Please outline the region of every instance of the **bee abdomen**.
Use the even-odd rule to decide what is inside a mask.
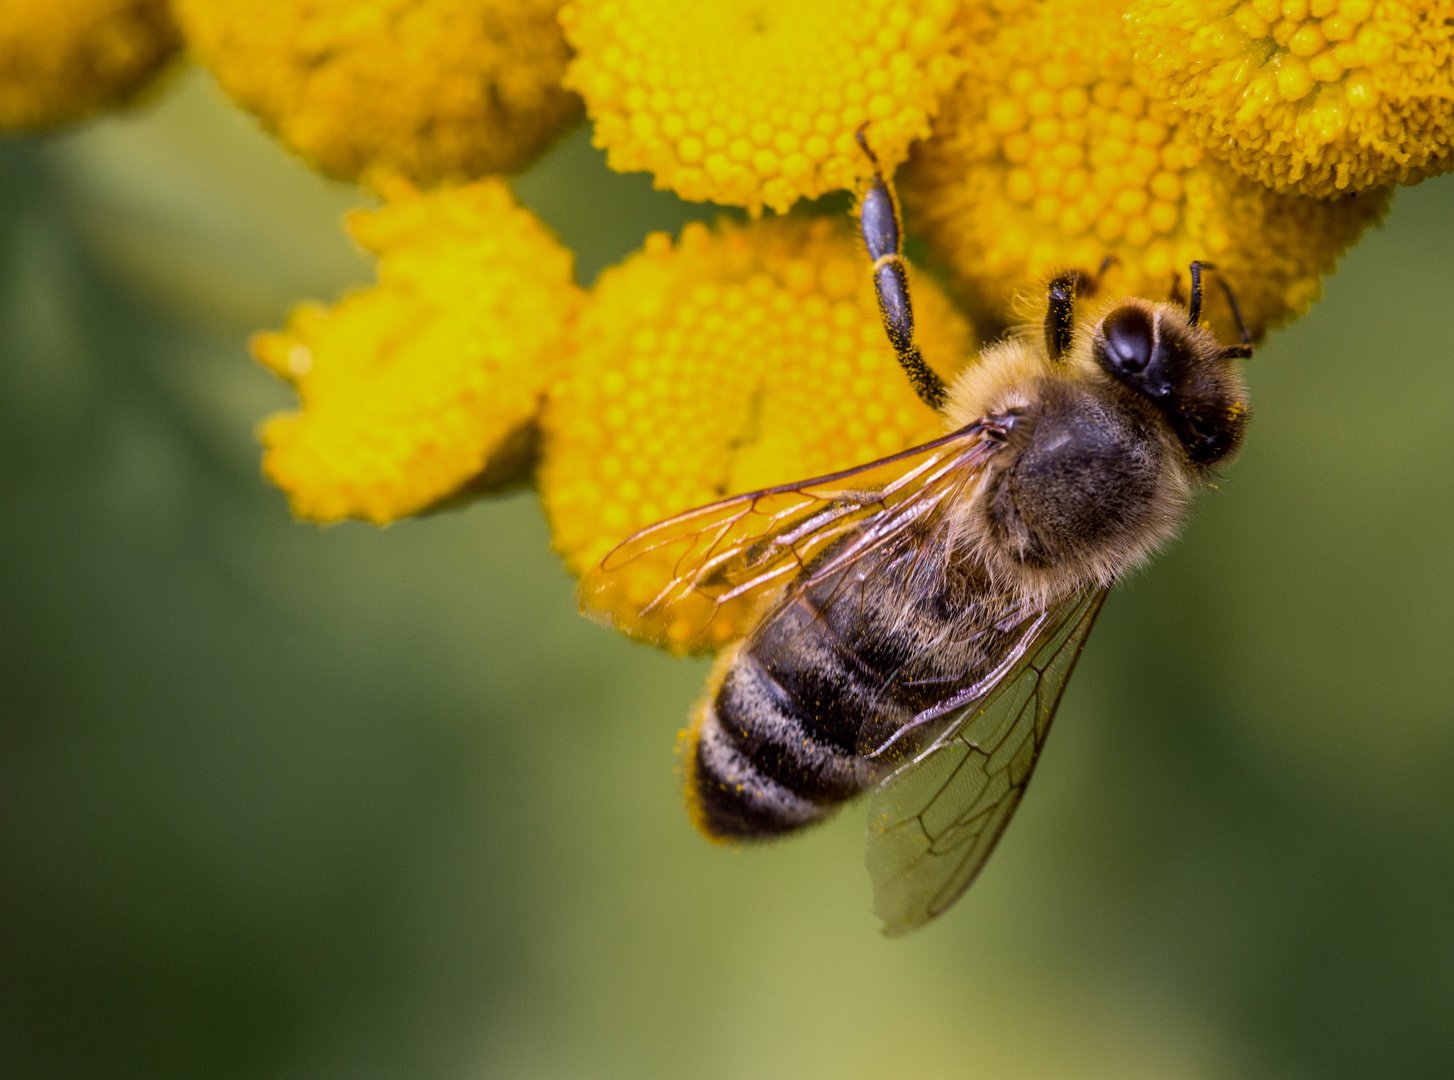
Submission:
[[[698,726],[689,779],[700,826],[712,836],[725,839],[767,838],[789,832],[828,816],[841,803],[863,789],[857,758],[813,737],[805,723],[806,717],[749,650],[735,655],[718,691],[705,708]]]
[[[829,811],[798,794],[763,773],[720,726],[714,708],[708,704],[697,726],[690,767],[689,788],[698,826],[711,837],[724,840],[766,838],[786,833],[822,818]]]
[[[713,702],[718,721],[758,768],[780,784],[811,800],[839,802],[858,793],[862,787],[855,758],[842,748],[820,738],[802,705],[793,699],[753,651],[745,650],[736,658]]]

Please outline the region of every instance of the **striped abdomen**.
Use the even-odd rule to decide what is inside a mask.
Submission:
[[[696,720],[687,749],[689,797],[697,824],[710,836],[723,839],[764,838],[782,834],[822,819],[874,781],[877,764],[859,755],[869,723],[875,747],[922,710],[948,697],[986,671],[1008,635],[993,629],[994,613],[969,603],[970,583],[957,579],[930,589],[917,589],[892,572],[867,587],[855,584],[852,598],[844,598],[838,581],[829,581],[799,596],[721,663],[725,668]]]

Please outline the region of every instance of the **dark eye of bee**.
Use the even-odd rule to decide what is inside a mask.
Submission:
[[[1213,342],[1202,346],[1206,354],[1199,353],[1193,329],[1176,319],[1157,321],[1158,315],[1140,305],[1128,303],[1111,311],[1096,329],[1092,342],[1092,354],[1102,370],[1127,387],[1147,397],[1166,416],[1191,462],[1205,468],[1222,460],[1239,445],[1246,422],[1246,407],[1233,385],[1230,390],[1218,362],[1223,355]]]
[[[1151,361],[1153,347],[1154,331],[1147,314],[1138,307],[1126,306],[1116,310],[1106,317],[1102,327],[1106,344],[1107,361],[1119,374],[1134,375],[1143,371]]]
[[[1137,305],[1127,304],[1112,311],[1101,323],[1093,346],[1095,357],[1105,371],[1126,385],[1163,404],[1173,395],[1179,375],[1184,372],[1187,355],[1183,343],[1174,335],[1164,335],[1158,340],[1152,314]]]

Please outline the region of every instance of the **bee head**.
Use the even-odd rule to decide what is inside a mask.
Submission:
[[[1208,330],[1190,324],[1180,307],[1129,300],[1111,310],[1097,326],[1092,341],[1092,355],[1101,368],[1120,383],[1149,399],[1167,417],[1191,463],[1206,469],[1228,458],[1239,449],[1249,416],[1246,392],[1227,354]]]

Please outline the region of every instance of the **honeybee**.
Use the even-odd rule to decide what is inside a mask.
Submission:
[[[1072,271],[1051,281],[1043,333],[1022,330],[983,350],[977,362],[946,387],[916,348],[896,202],[877,173],[860,201],[860,218],[887,335],[919,396],[943,412],[950,433],[925,445],[843,472],[724,499],[651,526],[624,541],[581,580],[581,605],[646,641],[710,648],[713,622],[726,605],[752,605],[747,634],[721,654],[684,743],[687,801],[693,820],[709,838],[733,842],[778,837],[823,820],[856,795],[869,792],[867,864],[885,934],[901,935],[939,916],[967,889],[986,861],[1025,791],[1064,689],[1111,584],[1172,539],[1210,472],[1236,455],[1251,414],[1236,360],[1252,355],[1244,324],[1241,346],[1224,347],[1200,321],[1204,264],[1192,263],[1188,304],[1125,297],[1077,322],[1074,300],[1090,276]],[[619,617],[634,569],[664,560],[675,569],[660,592]]]

